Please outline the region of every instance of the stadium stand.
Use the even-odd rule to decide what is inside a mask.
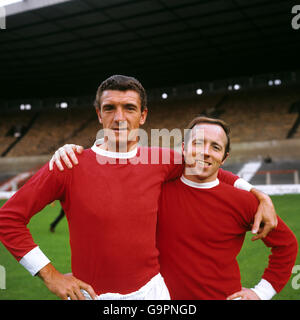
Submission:
[[[183,131],[187,126],[191,119],[201,114],[206,114],[208,110],[213,110],[215,105],[222,99],[223,94],[212,94],[214,95],[209,95],[198,98],[182,100],[173,100],[157,101],[150,104],[149,108],[148,117],[143,129],[146,130],[149,140],[151,136],[151,128],[160,129],[160,130],[164,128],[170,131],[175,128],[180,128],[183,137]],[[171,147],[175,146],[174,145],[174,141],[171,141]],[[160,141],[160,145],[163,146],[163,141]]]
[[[297,113],[298,115],[298,116],[294,124],[294,125],[289,132],[288,137],[289,138],[294,138],[299,139],[300,137],[300,100],[292,104],[289,111],[291,112],[289,113]]]
[[[33,125],[29,131],[11,151],[6,156],[11,157],[37,155],[48,154],[57,149],[57,146],[71,141],[74,135],[78,135],[81,128],[86,125],[87,126],[91,120],[91,116],[93,113],[93,119],[97,117],[91,107],[91,110],[79,109],[56,110],[41,112]]]
[[[25,113],[17,112],[12,113],[2,113],[0,117],[0,156],[9,148],[9,146],[13,143],[18,139],[30,122],[35,113],[29,112]]]
[[[184,129],[192,118],[201,114],[215,117],[219,117],[228,122],[231,127],[232,131],[231,137],[233,142],[253,142],[258,141],[281,140],[286,139],[289,132],[296,122],[298,118],[298,110],[291,112],[290,108],[300,97],[299,88],[290,87],[272,88],[263,88],[223,93],[216,93],[190,99],[180,100],[168,100],[156,102],[150,105],[148,118],[144,127],[150,135],[150,129],[155,128],[160,129],[165,128],[169,130],[176,128]],[[300,130],[299,128],[291,138],[300,138]]]
[[[298,116],[298,113],[289,113],[289,109],[292,103],[299,99],[300,95],[299,91],[292,88],[282,88],[278,89],[271,88],[269,89],[244,91],[232,93],[222,106],[222,113],[221,118],[230,124],[232,131],[232,142],[264,141],[273,140],[281,140],[286,138],[290,129],[294,124]]]
[[[173,98],[150,101],[148,118],[143,128],[147,131],[150,142],[152,128],[161,130],[165,128],[170,131],[175,128],[179,128],[183,135],[183,130],[192,118],[200,114],[219,117],[229,123],[232,129],[232,142],[247,142],[277,140],[282,140],[287,138],[293,126],[295,130],[289,138],[300,139],[300,131],[298,122],[299,112],[297,108],[291,108],[300,98],[300,93],[298,88],[289,87],[273,88],[233,91],[205,94],[187,99],[177,99]],[[0,121],[0,155],[8,157],[31,156],[45,155],[53,153],[59,147],[66,143],[74,143],[88,147],[92,145],[95,140],[97,132],[101,129],[93,105],[74,108],[46,110],[38,113],[33,112],[21,111],[2,115]],[[23,135],[19,136],[14,134],[17,127]],[[3,154],[11,145],[12,147],[7,153]]]
[[[293,138],[298,139],[300,139],[300,129],[299,126],[296,132],[293,137]]]

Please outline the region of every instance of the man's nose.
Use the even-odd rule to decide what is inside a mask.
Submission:
[[[125,119],[126,121],[124,112],[120,107],[120,109],[118,108],[115,113],[114,118],[114,120],[118,122],[123,121],[125,121]]]
[[[204,144],[203,149],[202,151],[204,156],[206,156],[206,157],[210,155],[210,149],[209,144]]]

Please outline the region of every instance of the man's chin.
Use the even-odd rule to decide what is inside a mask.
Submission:
[[[127,138],[121,139],[117,138],[113,140],[111,138],[109,142],[110,148],[110,149],[114,149],[115,151],[122,152],[128,152],[129,146],[132,142],[130,140],[129,142]]]
[[[209,166],[197,165],[193,165],[195,166],[185,166],[185,173],[188,175],[195,176],[200,180],[206,180],[215,175],[215,171]]]
[[[204,172],[204,167],[202,166],[194,165],[192,166],[185,166],[185,170],[187,175],[198,176],[202,176]]]

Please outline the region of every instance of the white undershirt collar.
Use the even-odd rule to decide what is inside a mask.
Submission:
[[[198,183],[190,180],[186,178],[182,175],[180,178],[183,183],[191,187],[201,189],[209,189],[214,187],[218,185],[219,185],[219,180],[217,177],[216,180],[210,182]]]
[[[111,158],[120,159],[127,159],[135,157],[137,153],[137,147],[132,150],[128,152],[114,152],[105,150],[98,147],[97,145],[101,144],[105,141],[102,139],[97,139],[91,149],[93,151],[97,154],[103,156]]]

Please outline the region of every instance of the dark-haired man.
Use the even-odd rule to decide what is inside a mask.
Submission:
[[[184,151],[186,163],[183,174],[180,179],[164,184],[159,205],[157,243],[160,254],[160,260],[161,272],[166,282],[172,299],[208,300],[219,299],[242,299],[246,300],[263,299],[271,299],[276,293],[280,292],[289,279],[297,254],[297,239],[289,229],[278,216],[278,225],[263,241],[265,245],[272,248],[272,253],[269,258],[269,264],[265,271],[259,284],[252,289],[242,288],[239,268],[236,258],[242,246],[246,232],[250,230],[257,210],[258,200],[250,193],[233,187],[218,180],[218,173],[220,166],[224,164],[229,154],[230,145],[229,128],[223,121],[204,117],[199,117],[194,119],[190,125],[191,133],[185,141]],[[202,130],[204,134],[204,139],[200,139],[195,135],[196,130]]]
[[[144,124],[147,116],[146,93],[141,84],[135,78],[116,75],[104,80],[97,91],[95,105],[98,118],[104,129],[104,141],[83,152],[80,157],[81,165],[76,166],[73,170],[65,170],[61,173],[56,167],[51,172],[46,165],[0,209],[0,239],[17,260],[33,274],[42,278],[49,289],[63,299],[82,299],[90,297],[97,299],[169,299],[169,293],[159,272],[158,253],[156,246],[156,228],[158,204],[162,183],[180,176],[183,168],[181,155],[167,149],[139,147],[137,129]],[[34,242],[26,226],[32,216],[55,199],[59,199],[68,219],[72,262],[72,275],[62,275],[51,263]],[[170,157],[170,163],[150,163],[153,151],[159,155],[162,160],[167,152]],[[230,173],[220,170],[219,175],[220,180],[233,184],[237,178]],[[273,206],[269,204],[269,216],[273,217]],[[258,215],[258,224],[262,218]]]

